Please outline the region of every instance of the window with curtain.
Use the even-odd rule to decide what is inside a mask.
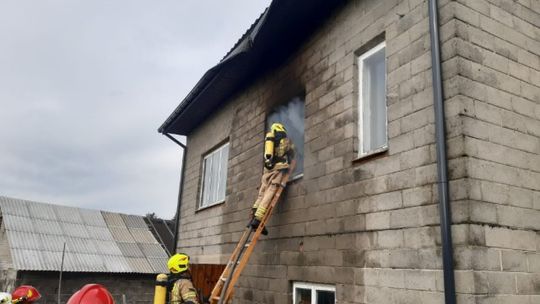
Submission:
[[[295,157],[297,162],[295,170],[291,176],[291,178],[297,178],[302,177],[304,165],[304,130],[305,104],[304,97],[296,96],[286,103],[278,106],[267,116],[267,126],[266,130],[269,130],[272,123],[279,122],[285,126],[288,136],[292,141],[294,143],[296,156]]]
[[[203,160],[201,193],[200,208],[211,206],[225,201],[226,184],[228,165],[229,147],[229,143],[225,143],[213,151],[204,156]]]
[[[359,156],[361,156],[383,151],[388,148],[387,129],[386,81],[385,43],[383,42],[374,47],[357,57],[358,75],[358,85],[359,141]]]

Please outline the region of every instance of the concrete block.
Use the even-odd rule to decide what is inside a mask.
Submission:
[[[379,270],[378,275],[378,285],[380,286],[394,288],[405,288],[405,278],[404,271],[399,269],[388,269],[384,268]]]
[[[476,296],[476,303],[481,304],[503,304],[507,303],[520,304],[531,304],[529,296],[517,295],[483,295],[479,296]]]
[[[502,267],[503,271],[526,272],[528,271],[527,262],[528,264],[527,256],[524,252],[512,250],[501,250],[501,255]]]
[[[418,290],[433,291],[437,291],[437,283],[438,277],[442,275],[441,271],[433,270],[405,270],[405,288],[409,289]]]
[[[540,273],[540,253],[536,253],[532,252],[534,253],[529,253],[526,255],[527,259],[528,268],[528,272],[535,273]]]
[[[411,227],[415,227],[419,226],[422,222],[421,212],[423,207],[411,207],[413,208],[400,209],[392,211],[390,215],[390,227],[395,229],[396,228]]]
[[[455,262],[457,270],[479,270],[500,271],[502,270],[500,258],[500,251],[496,249],[477,247],[468,247],[456,246],[454,250],[455,256]]]
[[[516,281],[516,293],[518,294],[529,295],[536,294],[536,295],[540,294],[540,274],[538,273],[531,274],[527,273],[515,273]]]
[[[420,264],[420,257],[417,250],[411,249],[394,249],[389,251],[389,255],[388,262],[388,266],[394,268],[418,268]]]
[[[384,212],[370,213],[366,214],[366,229],[369,230],[376,230],[389,229],[390,227],[390,212],[388,211],[382,211]]]
[[[455,271],[455,275],[456,291],[459,293],[477,294],[478,293],[487,293],[487,287],[486,276],[485,272],[463,271]]]
[[[385,231],[380,231],[376,233],[376,244],[377,248],[382,249],[390,249],[394,248],[403,247],[403,231],[395,230],[387,230]]]
[[[392,295],[392,294],[388,288],[367,287],[365,288],[366,296],[366,302],[369,303],[395,303],[395,301]]]
[[[536,247],[535,243],[536,235],[533,231],[518,230],[514,230],[505,228],[498,228],[486,226],[485,228],[486,244],[487,246],[513,249],[535,251]]]
[[[493,294],[516,294],[516,278],[514,273],[491,272],[486,273],[488,285],[488,293]]]
[[[400,158],[400,167],[402,170],[416,167],[426,165],[435,161],[431,156],[430,151],[430,146],[424,146],[408,151],[401,153]],[[403,126],[403,120],[402,122],[402,128]]]
[[[420,228],[412,228],[403,230],[404,238],[404,246],[407,248],[413,248],[417,249],[422,248],[430,248],[434,247],[438,244],[438,240],[440,232],[436,227],[422,227]]]
[[[403,190],[403,205],[406,207],[422,205],[433,203],[432,190],[431,186],[420,186],[422,187],[417,187],[409,189]]]

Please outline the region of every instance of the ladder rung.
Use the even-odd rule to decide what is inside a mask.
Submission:
[[[226,281],[227,279],[223,277],[219,278],[223,281]]]
[[[246,247],[246,248],[250,246],[250,244],[245,244],[244,247]]]

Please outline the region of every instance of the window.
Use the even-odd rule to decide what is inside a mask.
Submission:
[[[307,283],[301,283],[295,282],[293,285],[293,304],[336,304],[335,295],[335,287],[326,285],[313,284]]]
[[[359,130],[359,156],[366,155],[386,150],[388,146],[387,133],[387,118],[386,95],[386,71],[385,48],[385,43],[383,42],[362,54],[357,57],[358,72]]]
[[[206,207],[220,203],[225,200],[227,174],[229,150],[229,143],[225,143],[205,156],[204,155],[202,172],[203,172],[201,192],[200,208]]]
[[[305,106],[305,102],[303,97],[294,97],[287,103],[279,106],[270,113],[267,118],[267,130],[269,130],[272,123],[277,122],[284,124],[288,135],[294,144],[295,150],[296,167],[290,179],[292,179],[301,177],[303,173],[304,153],[304,128]]]

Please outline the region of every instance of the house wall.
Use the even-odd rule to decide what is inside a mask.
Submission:
[[[448,78],[446,82],[446,101],[449,115],[457,115],[451,133],[461,136],[460,144],[452,146],[463,155],[464,178],[457,182],[464,184],[461,200],[452,203],[460,206],[453,214],[462,223],[453,228],[468,232],[467,239],[457,239],[455,252],[456,266],[462,276],[467,276],[467,303],[533,303],[540,302],[540,25],[540,3],[536,1],[459,0],[450,4],[454,17],[448,25],[454,32],[454,36],[445,43],[450,47],[444,58]]]
[[[123,303],[123,294],[127,303],[152,303],[154,294],[154,286],[156,275],[148,274],[122,274],[100,273],[77,273],[63,272],[61,302],[65,304],[71,295],[87,284],[94,283],[101,284],[106,287],[113,296],[116,303]],[[16,286],[25,285],[33,285],[43,295],[39,303],[45,304],[50,303],[57,303],[57,299],[59,272],[41,271],[37,272],[23,271],[19,271]]]
[[[256,196],[261,172],[265,115],[274,105],[285,101],[302,87],[306,94],[305,143],[305,168],[303,178],[291,183],[268,226],[270,234],[260,241],[236,288],[235,303],[290,303],[292,281],[312,282],[336,286],[338,303],[444,303],[438,204],[427,0],[350,1],[338,12],[284,65],[256,82],[188,136],[188,153],[180,232],[180,250],[191,254],[196,263],[224,263],[248,220],[249,209]],[[458,303],[501,303],[518,300],[522,303],[535,303],[540,293],[538,274],[539,224],[539,145],[538,36],[538,5],[533,1],[461,1],[439,1],[447,126],[449,169]],[[366,159],[355,160],[357,141],[355,52],[383,32],[386,40],[389,151]],[[226,203],[200,211],[196,209],[202,154],[228,136],[231,141]]]

